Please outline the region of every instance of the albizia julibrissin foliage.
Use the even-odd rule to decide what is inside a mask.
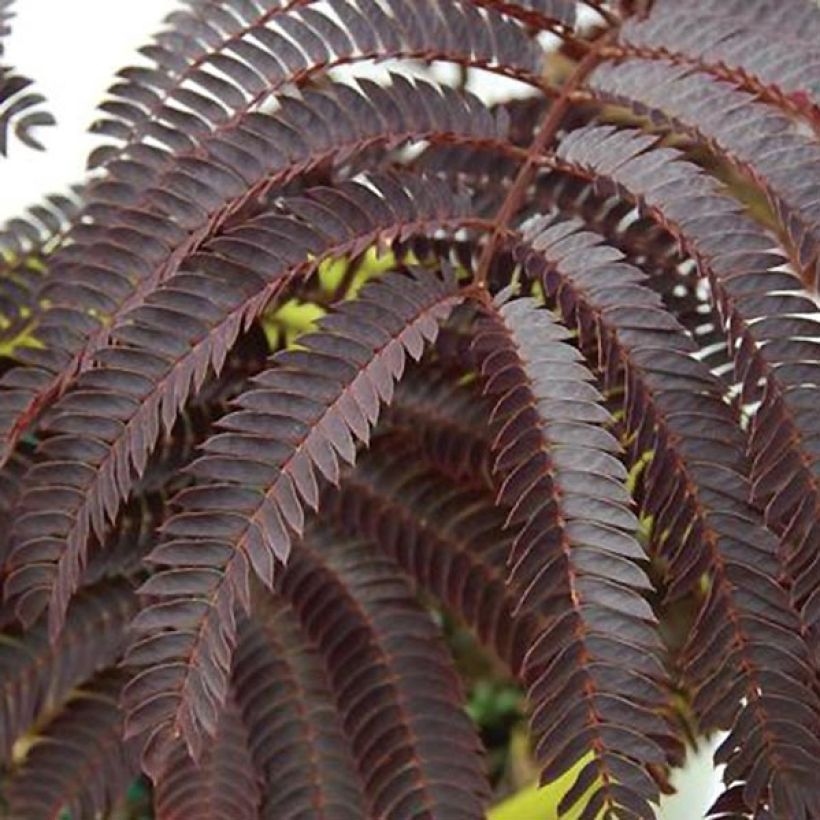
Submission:
[[[159,818],[432,818],[482,818],[491,798],[477,733],[464,713],[460,683],[429,609],[431,601],[465,623],[526,689],[536,758],[546,783],[573,769],[578,775],[560,807],[586,818],[649,818],[683,752],[684,726],[728,732],[717,753],[727,787],[711,817],[819,818],[820,658],[820,328],[816,298],[820,272],[820,11],[810,0],[604,2],[560,0],[201,0],[171,14],[136,68],[122,69],[95,128],[107,143],[93,154],[82,205],[57,197],[3,233],[0,530],[3,580],[0,735],[11,815],[22,820],[106,813],[141,771],[150,777]],[[406,61],[453,63],[470,82],[478,69],[517,81],[530,97],[488,107],[460,83],[407,78]],[[397,69],[383,83],[355,76],[374,57]]]

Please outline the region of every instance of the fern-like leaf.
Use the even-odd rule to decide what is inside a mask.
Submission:
[[[221,422],[223,432],[209,439],[192,471],[206,483],[182,492],[177,500],[183,510],[164,527],[167,539],[148,558],[161,568],[143,587],[143,593],[161,598],[161,602],[140,614],[146,636],[139,656],[148,668],[128,690],[130,733],[152,732],[157,754],[181,734],[196,759],[201,754],[203,735],[215,731],[215,717],[226,695],[229,655],[235,640],[234,606],[249,608],[248,574],[251,568],[264,584],[272,586],[276,563],[288,559],[293,533],[302,533],[305,507],[317,507],[319,496],[317,477],[339,481],[339,460],[354,462],[356,440],[367,442],[381,404],[390,402],[395,382],[401,377],[407,353],[417,359],[460,298],[454,277],[422,273],[412,276],[393,274],[368,286],[355,301],[345,302],[320,322],[318,332],[300,338],[301,351],[283,351],[274,357],[271,368],[256,378],[256,387],[239,397],[236,410]],[[170,641],[179,644],[175,674],[169,678],[164,664],[153,667],[152,656],[168,660],[163,645]],[[160,696],[168,705],[159,715],[149,707]],[[182,633],[154,633],[158,626],[173,627]],[[187,660],[194,656],[207,666],[207,672]],[[155,763],[147,756],[145,765],[152,771]]]
[[[748,500],[753,494],[733,469],[743,471],[742,452],[708,442],[708,458],[725,461],[719,472],[697,466],[693,482],[704,501],[719,515],[710,514],[704,522],[712,532],[685,528],[686,516],[679,515],[687,505],[656,507],[663,516],[661,523],[683,534],[714,550],[699,567],[688,555],[690,585],[707,566],[714,573],[713,584],[688,647],[687,671],[697,685],[696,706],[707,724],[737,727],[720,752],[720,759],[732,758],[730,780],[749,776],[745,798],[752,807],[775,793],[806,816],[811,816],[812,792],[806,780],[803,748],[790,749],[790,730],[770,709],[789,692],[800,691],[803,705],[798,724],[819,727],[820,709],[812,691],[814,674],[809,654],[799,635],[799,620],[779,583],[778,548],[770,533],[760,526]],[[754,227],[723,204],[730,217],[717,226],[694,217],[682,227],[693,243],[702,242],[710,248],[706,238],[714,230],[722,230],[718,248],[727,246],[726,228],[733,225]],[[646,172],[638,175],[642,163],[653,169],[657,160],[643,158],[639,150],[611,171],[621,184],[635,190]],[[593,155],[613,162],[613,152],[605,150],[619,144],[632,153],[641,142],[629,142],[630,136],[606,133]],[[645,197],[662,214],[671,212],[663,196],[664,180],[660,174]],[[753,748],[757,754],[753,776],[748,769],[752,762],[737,749],[740,737],[746,749]],[[703,261],[725,276],[732,272],[718,265],[721,256],[714,252]],[[726,692],[745,692],[748,704],[739,718],[740,698],[727,697]],[[723,202],[705,185],[707,203],[714,208]],[[658,486],[669,491],[669,472],[657,474]],[[782,642],[790,630],[796,632],[787,650]],[[661,363],[655,349],[643,361]],[[764,668],[779,671],[761,683]],[[750,303],[759,309],[767,303],[758,298]],[[763,358],[774,352],[766,346],[761,348]],[[737,272],[729,281],[734,284],[743,276]],[[718,419],[721,415],[713,411],[704,415]],[[688,171],[672,167],[672,175]],[[752,324],[749,330],[752,334],[761,324]],[[772,378],[787,370],[779,368]],[[722,279],[712,279],[719,288]]]
[[[571,133],[558,148],[561,160],[580,174],[594,169],[660,220],[692,255],[710,281],[711,293],[726,325],[744,402],[761,402],[753,420],[750,446],[753,502],[764,507],[766,522],[786,541],[787,568],[795,603],[803,607],[804,620],[815,633],[813,643],[817,646],[818,596],[813,597],[812,567],[816,564],[819,498],[811,442],[816,422],[806,411],[820,382],[820,364],[814,339],[820,338],[820,325],[792,312],[818,314],[816,303],[801,295],[801,282],[795,274],[778,269],[786,260],[773,249],[774,239],[743,213],[738,204],[717,190],[717,183],[671,149],[648,150],[655,140],[631,132],[600,128]],[[691,204],[681,212],[678,189],[686,185]],[[780,313],[785,292],[787,313]]]
[[[241,714],[233,698],[229,698],[221,712],[216,732],[202,760],[196,765],[184,748],[179,748],[168,758],[167,765],[159,775],[155,785],[155,803],[158,816],[168,820],[256,820],[261,794],[249,747],[248,731],[243,722]]]
[[[541,30],[546,30],[562,33],[574,28],[577,18],[577,4],[571,0],[472,0],[477,4],[490,8],[499,9],[529,25]]]
[[[530,277],[541,284],[547,297],[558,306],[566,324],[577,329],[580,344],[588,351],[607,389],[624,395],[623,425],[630,444],[627,455],[632,468],[650,453],[651,459],[644,478],[643,513],[652,517],[655,546],[665,566],[656,568],[667,584],[667,597],[674,599],[693,590],[710,561],[700,546],[704,527],[717,527],[714,538],[734,536],[731,525],[737,516],[754,521],[757,515],[745,501],[746,442],[730,406],[724,400],[724,387],[695,356],[697,349],[685,332],[664,310],[659,297],[647,287],[647,277],[577,221],[535,221],[516,252]],[[773,577],[777,577],[776,540],[757,522],[763,553],[756,559]],[[718,475],[739,488],[737,494],[714,495],[712,488]]]
[[[250,746],[255,763],[264,780],[264,795],[259,815],[267,820],[284,817],[313,816],[320,820],[357,820],[366,815],[363,787],[356,769],[351,747],[336,710],[326,669],[315,645],[305,634],[292,609],[284,601],[278,600],[257,607],[253,619],[247,619],[239,626],[239,637],[234,661],[233,680],[237,699],[249,730]]]
[[[816,44],[795,38],[790,41],[770,37],[764,30],[744,27],[743,20],[730,16],[665,4],[665,8],[643,20],[628,20],[620,31],[619,39],[627,48],[627,53],[666,58],[726,79],[775,103],[794,110],[816,123],[820,98],[820,52]],[[816,10],[812,16],[817,24]]]
[[[666,61],[628,60],[618,64],[602,63],[591,76],[590,83],[595,93],[605,99],[627,104],[658,122],[666,119],[674,124],[676,132],[682,131],[712,146],[719,157],[726,159],[748,176],[767,193],[789,242],[793,263],[807,282],[817,281],[820,261],[820,220],[814,200],[813,186],[805,183],[811,176],[811,169],[820,163],[820,149],[815,142],[800,132],[792,119],[761,103],[756,103],[751,94],[737,90],[729,83]]]
[[[433,622],[413,597],[407,581],[388,560],[381,559],[365,542],[348,540],[330,529],[312,529],[281,577],[281,594],[290,601],[324,658],[339,713],[352,745],[369,804],[369,816],[446,820],[483,816],[487,795],[479,741],[462,708],[462,691]],[[329,606],[337,614],[333,620],[322,616]]]
[[[697,0],[697,9],[705,14],[722,16],[730,20],[741,21],[744,27],[752,27],[762,32],[766,32],[776,26],[778,34],[790,39],[800,39],[816,43],[820,32],[820,14],[813,0],[761,0],[751,3],[746,0]],[[673,0],[655,0],[654,7],[659,12],[676,11],[680,6]]]
[[[498,500],[510,508],[508,522],[521,526],[512,547],[510,581],[520,592],[520,606],[532,608],[549,620],[525,660],[534,710],[533,728],[539,738],[536,750],[545,781],[550,781],[591,751],[591,757],[562,803],[567,809],[595,783],[598,789],[581,812],[586,819],[622,806],[639,817],[654,818],[649,802],[657,800],[657,789],[645,767],[665,764],[665,752],[656,739],[669,733],[661,716],[665,696],[653,679],[663,679],[654,614],[640,593],[651,585],[634,560],[643,554],[632,533],[637,527],[623,484],[627,474],[616,456],[617,442],[603,427],[609,419],[578,352],[565,342],[570,334],[529,298],[494,304],[478,326],[475,344],[485,358],[481,369],[487,392],[495,397],[495,469],[503,478]],[[631,704],[628,724],[618,705]]]
[[[491,7],[481,14],[469,0],[414,0],[387,0],[355,4],[349,0],[331,0],[323,4],[266,4],[250,14],[238,8],[235,16],[213,3],[199,16],[190,11],[179,11],[167,19],[171,26],[142,52],[156,63],[154,68],[130,68],[120,71],[121,80],[110,89],[111,98],[102,107],[107,116],[95,124],[95,130],[125,143],[124,151],[151,135],[173,154],[186,155],[202,138],[218,133],[227,151],[234,140],[230,131],[246,112],[254,110],[289,83],[304,84],[318,72],[350,62],[375,58],[445,60],[468,66],[478,66],[538,85],[540,51],[519,25]],[[92,163],[105,162],[107,167],[124,152],[107,145],[92,155]],[[568,13],[575,4],[562,0],[552,4]]]

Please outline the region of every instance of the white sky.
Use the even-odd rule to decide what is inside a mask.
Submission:
[[[151,34],[159,29],[163,18],[176,4],[171,0],[18,0],[11,36],[6,40],[6,62],[36,80],[37,88],[47,96],[49,109],[58,121],[57,126],[41,129],[39,135],[46,148],[45,152],[34,151],[13,140],[8,157],[0,160],[0,222],[21,214],[28,205],[37,204],[46,194],[66,191],[72,184],[82,180],[87,154],[98,143],[86,131],[96,117],[96,106],[102,100],[118,69],[137,60],[136,49],[147,42]],[[700,817],[716,795],[708,749],[704,749],[685,772],[678,773],[675,779],[682,793],[663,802],[662,820],[693,820]],[[496,77],[489,93],[499,90],[499,81]]]
[[[57,125],[39,129],[37,136],[47,149],[43,152],[31,150],[12,137],[8,158],[0,158],[0,224],[10,217],[20,215],[27,206],[38,203],[46,194],[64,192],[73,184],[82,180],[87,156],[102,140],[88,134],[88,128],[98,115],[96,107],[104,98],[117,70],[127,65],[143,62],[143,58],[135,52],[160,28],[167,13],[180,5],[172,0],[18,0],[14,7],[17,15],[12,21],[12,32],[5,42],[6,51],[5,62],[36,81],[36,88],[48,98],[47,108],[57,118]],[[475,89],[487,97],[504,96],[515,83],[480,71]],[[370,72],[360,65],[356,73],[384,73],[383,65]]]
[[[38,130],[38,136],[46,148],[45,152],[33,151],[11,137],[8,157],[0,159],[0,222],[19,213],[30,204],[36,204],[45,194],[62,192],[82,179],[86,156],[96,143],[86,130],[96,117],[95,108],[112,82],[114,73],[136,56],[136,51],[161,24],[162,19],[173,5],[168,0],[19,0],[14,7],[17,15],[12,21],[12,34],[5,40],[6,54],[4,61],[36,80],[36,87],[48,98],[48,108],[56,117],[58,125]]]

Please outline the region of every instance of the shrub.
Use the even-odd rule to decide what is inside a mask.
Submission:
[[[4,589],[0,737],[14,818],[93,817],[115,805],[140,771],[150,777],[160,818],[470,818],[483,816],[490,797],[478,736],[463,707],[461,685],[429,607],[439,606],[468,626],[526,690],[531,731],[543,783],[578,772],[560,807],[583,817],[649,817],[691,730],[728,732],[716,755],[727,785],[711,816],[800,819],[820,816],[818,687],[818,327],[820,10],[807,0],[604,2],[456,0],[191,0],[145,48],[142,66],[121,70],[96,126],[106,144],[92,154],[81,208],[55,197],[4,234],[0,490]],[[374,58],[402,66],[443,61],[462,69],[457,80],[356,77],[362,61]],[[529,95],[490,106],[466,89],[480,70],[511,78]]]

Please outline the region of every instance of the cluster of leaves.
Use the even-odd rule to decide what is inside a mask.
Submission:
[[[5,370],[0,386],[2,610],[0,742],[14,818],[93,817],[115,805],[140,771],[150,777],[159,818],[479,818],[491,799],[479,737],[463,706],[462,685],[425,601],[432,600],[467,627],[526,690],[526,708],[542,782],[572,775],[560,808],[583,818],[650,818],[690,730],[728,732],[717,753],[727,785],[710,816],[806,820],[820,815],[815,769],[820,756],[820,563],[817,287],[820,279],[820,53],[820,9],[808,0],[606,2],[554,0],[199,0],[176,12],[142,53],[149,64],[122,70],[95,128],[103,136],[79,212],[64,199],[9,228],[2,279]],[[464,87],[393,73],[382,83],[356,76],[356,65],[373,60],[455,63],[467,83],[479,71],[501,74],[529,90],[529,98],[489,107]]]

